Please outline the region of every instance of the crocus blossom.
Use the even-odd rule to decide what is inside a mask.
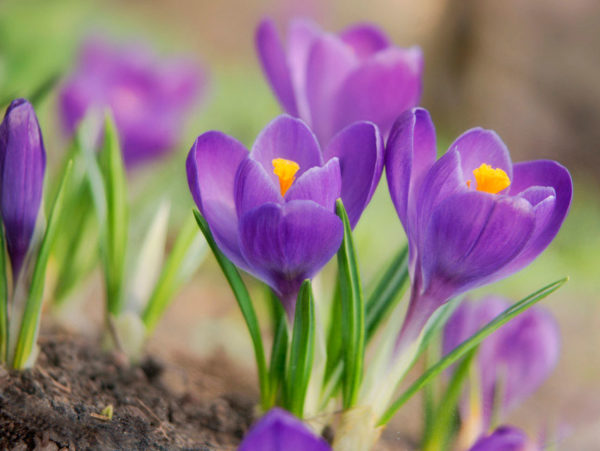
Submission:
[[[10,105],[0,126],[0,204],[8,253],[11,262],[13,274],[13,281],[17,279],[31,243],[42,199],[42,194],[46,161],[46,155],[40,128],[32,105],[26,99],[16,99]]]
[[[326,33],[315,24],[305,20],[291,20],[286,46],[282,43],[272,20],[266,19],[258,26],[256,34],[256,45],[261,64],[271,86],[283,109],[291,115],[302,118],[314,131],[322,145],[326,145],[335,134],[346,126],[358,120],[372,121],[380,127],[382,135],[386,136],[398,115],[419,103],[422,87],[423,56],[418,46],[406,49],[393,46],[382,31],[374,25],[362,24],[351,26],[338,34]]]
[[[120,135],[125,162],[128,167],[158,158],[174,148],[177,143],[183,127],[185,117],[203,89],[204,77],[197,66],[190,61],[181,59],[160,61],[146,48],[132,45],[118,48],[98,39],[86,41],[81,50],[77,67],[64,84],[60,93],[60,111],[67,132],[72,133],[79,122],[90,108],[103,109],[108,107],[112,110]]]
[[[569,172],[555,161],[537,160],[513,164],[506,146],[495,132],[479,128],[470,129],[452,143],[446,153],[436,162],[436,143],[434,127],[428,112],[420,107],[403,114],[396,122],[388,140],[386,154],[386,171],[391,197],[408,237],[412,291],[408,312],[401,334],[401,340],[411,340],[418,334],[433,311],[450,298],[468,290],[510,275],[531,263],[553,240],[567,214],[572,199],[572,182]]]
[[[332,449],[322,438],[317,436],[305,425],[298,419],[289,413],[279,408],[273,408],[250,430],[238,449],[238,451],[327,451]]]
[[[279,296],[289,313],[293,311],[296,295],[304,279],[311,278],[328,262],[338,249],[343,236],[342,222],[335,214],[335,200],[341,196],[351,220],[355,223],[371,197],[381,175],[382,141],[376,125],[365,122],[354,123],[338,134],[323,153],[314,135],[302,121],[288,116],[280,116],[270,123],[259,135],[249,153],[241,143],[223,133],[212,131],[200,135],[190,150],[186,164],[189,187],[196,204],[208,223],[217,243],[224,254],[238,266],[270,285]]]
[[[477,379],[476,384],[480,389],[478,412],[481,418],[475,420],[483,431],[489,427],[492,412],[497,411],[500,419],[536,390],[550,374],[558,361],[560,344],[558,327],[551,313],[542,307],[532,307],[503,326],[481,343],[477,355]],[[444,354],[449,352],[510,306],[510,302],[502,298],[491,296],[476,302],[463,302],[453,314],[445,326],[443,345]],[[464,403],[461,416],[468,416],[474,413],[465,409],[470,403]],[[462,421],[470,421],[466,417]]]
[[[541,447],[530,441],[525,433],[520,429],[510,426],[503,426],[498,428],[489,435],[481,438],[468,450],[471,451],[536,451],[541,450]]]

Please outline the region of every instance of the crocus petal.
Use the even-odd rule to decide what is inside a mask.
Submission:
[[[427,110],[420,108],[416,108],[402,114],[395,123],[390,134],[386,149],[386,173],[390,195],[400,219],[408,236],[411,247],[411,257],[416,251],[416,228],[417,195],[425,175],[435,162],[436,158],[436,142],[434,125]]]
[[[535,218],[531,204],[522,198],[499,198],[485,193],[471,191],[454,195],[446,199],[435,209],[427,230],[421,255],[425,287],[434,282],[445,287],[447,298],[487,282],[522,250],[534,230]]]
[[[315,41],[311,47],[307,66],[306,93],[311,113],[311,125],[321,144],[327,144],[334,133],[342,128],[335,129],[333,121],[334,110],[337,108],[335,104],[337,93],[347,76],[358,63],[357,58],[352,49],[343,42],[336,35],[324,34]],[[343,125],[348,124],[362,118],[358,118]]]
[[[356,225],[363,211],[371,199],[379,182],[383,167],[383,141],[378,128],[375,124],[367,122],[358,122],[347,127],[335,136],[331,141],[324,153],[326,160],[335,157],[339,158],[342,178],[342,189],[341,196],[348,214],[350,223],[352,227]]]
[[[257,51],[264,71],[276,95],[284,109],[290,114],[294,115],[298,114],[292,81],[289,68],[287,63],[285,51],[273,21],[269,19],[264,19],[257,29],[255,38]]]
[[[168,61],[159,71],[159,79],[163,96],[166,103],[178,105],[190,105],[193,101],[199,97],[201,90],[205,92],[207,84],[207,76],[198,66],[184,59]]]
[[[420,99],[422,88],[421,78],[422,72],[422,54],[419,48],[412,48],[407,50],[395,48],[389,48],[376,54],[367,60],[349,74],[335,95],[333,117],[333,130],[339,130],[350,123],[361,120],[368,120],[377,124],[383,135],[387,136],[393,123],[402,112],[417,105]]]
[[[248,152],[243,145],[236,140],[222,133],[214,131],[209,131],[198,137],[191,149],[187,158],[186,167],[189,187],[195,202],[209,224],[216,241],[223,252],[240,267],[245,268],[246,266],[239,248],[237,227],[238,219],[236,212],[234,190],[235,176],[241,162],[248,156]]]
[[[239,448],[238,451],[327,451],[331,449],[327,443],[321,438],[316,435],[305,425],[301,421],[285,411],[278,408],[273,408],[249,431]]]
[[[240,220],[240,238],[244,255],[249,264],[256,269],[257,275],[271,286],[284,298],[294,297],[303,280],[312,277],[328,262],[338,249],[342,239],[343,231],[341,220],[332,212],[311,201],[298,200],[289,202],[283,206],[272,203],[265,204],[245,214]]]
[[[279,187],[279,181],[273,170],[273,159],[280,158],[291,160],[297,163],[300,168],[296,174],[296,178],[300,177],[304,172],[315,166],[321,166],[323,162],[321,151],[315,136],[303,121],[283,114],[270,122],[257,138],[251,150],[251,157],[262,165],[273,181],[274,185]]]
[[[391,45],[387,37],[381,29],[371,24],[357,24],[346,29],[340,33],[340,38],[348,45],[352,48],[355,53],[362,59],[366,58],[377,52],[385,49]]]
[[[278,203],[283,201],[277,186],[275,186],[271,178],[260,163],[250,158],[246,158],[240,165],[235,180],[234,188],[236,209],[238,217],[240,217],[247,212],[267,202]]]
[[[510,188],[510,192],[513,196],[518,193],[525,192],[533,186],[552,187],[555,193],[554,199],[550,196],[534,205],[536,213],[536,230],[527,245],[508,267],[503,270],[503,276],[516,272],[531,263],[550,243],[555,237],[568,213],[572,198],[573,188],[571,176],[565,167],[556,162],[548,160],[538,160],[514,164],[514,171],[513,182]],[[538,197],[532,201],[539,200],[539,190]]]
[[[12,102],[8,108],[0,128],[0,182],[1,210],[5,233],[7,249],[10,257],[13,273],[13,280],[17,278],[31,242],[41,204],[46,157],[41,131],[32,105],[24,99],[17,99]]]
[[[513,169],[509,152],[506,146],[499,136],[493,131],[480,128],[474,128],[467,131],[457,138],[450,147],[449,151],[457,151],[461,157],[461,166],[465,179],[469,180],[473,180],[473,170],[481,166],[482,162],[495,168],[499,168],[505,171],[511,181],[513,177]]]
[[[308,58],[313,42],[323,33],[316,24],[307,20],[300,20],[296,19],[291,21],[288,34],[287,47],[287,60],[291,75],[292,84],[295,92],[296,102],[299,117],[303,118],[308,124],[312,123],[308,101],[306,94],[306,82]]]
[[[480,438],[468,451],[523,451],[536,449],[537,448],[532,448],[525,433],[521,430],[514,427],[504,426],[498,428],[491,434],[485,437]]]
[[[323,167],[314,167],[305,172],[301,177],[296,180],[286,194],[285,198],[287,201],[298,200],[312,200],[329,211],[335,211],[335,201],[340,197],[342,190],[342,177],[338,158],[332,158]]]

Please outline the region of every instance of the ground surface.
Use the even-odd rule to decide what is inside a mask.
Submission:
[[[0,372],[0,449],[18,450],[35,449],[44,450],[73,449],[172,449],[221,450],[234,449],[253,420],[254,391],[240,377],[240,373],[226,359],[215,357],[202,362],[178,356],[168,363],[148,359],[136,367],[130,366],[116,354],[102,353],[93,342],[67,335],[41,336],[41,353],[35,368],[21,373],[11,372]],[[109,405],[114,406],[114,414],[111,420],[102,417],[102,410]]]

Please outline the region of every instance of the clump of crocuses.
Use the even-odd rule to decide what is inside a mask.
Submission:
[[[178,143],[187,115],[205,89],[205,76],[196,63],[184,58],[159,60],[150,49],[143,45],[129,44],[118,46],[100,38],[90,38],[81,49],[77,66],[62,87],[60,94],[60,112],[66,129],[71,135],[90,109],[102,110],[109,107],[114,117],[122,143],[124,160],[128,168],[153,160],[173,150]]]
[[[422,88],[423,57],[420,49],[416,47],[405,49],[393,45],[381,29],[371,24],[352,25],[338,34],[324,32],[314,23],[307,20],[293,20],[289,25],[286,46],[281,42],[274,23],[267,18],[258,27],[256,33],[256,44],[260,61],[268,80],[282,107],[287,113],[301,118],[312,128],[322,145],[326,145],[334,135],[348,125],[359,120],[368,120],[378,125],[383,135],[387,135],[395,119],[404,111],[418,105]]]
[[[47,224],[42,210],[46,156],[42,135],[35,112],[31,104],[26,99],[16,99],[8,107],[0,129],[0,208],[2,215],[2,225],[0,259],[0,361],[16,369],[21,369],[34,363],[36,355],[36,344],[43,294],[46,267],[51,246],[57,231],[57,220],[60,210],[63,189],[70,172],[70,166],[66,165],[66,170]]]

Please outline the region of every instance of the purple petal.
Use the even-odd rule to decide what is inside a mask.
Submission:
[[[235,180],[234,188],[236,209],[238,217],[240,217],[247,212],[268,202],[277,203],[282,203],[282,198],[278,186],[275,186],[271,178],[266,172],[261,164],[250,158],[246,158],[240,165]]]
[[[504,269],[502,274],[506,275],[516,272],[531,263],[550,243],[555,237],[568,213],[572,198],[573,189],[571,176],[566,168],[556,162],[547,160],[539,160],[514,164],[514,178],[509,191],[513,195],[520,194],[532,202],[536,216],[536,228],[528,244],[514,261]],[[532,186],[553,188],[555,196],[550,195],[543,200],[540,199],[546,194],[550,194],[549,190],[536,189],[532,191]]]
[[[419,102],[422,89],[422,54],[420,49],[414,48],[407,50],[396,48],[389,48],[371,57],[349,74],[337,92],[334,99],[334,108],[332,112],[333,124],[333,130],[338,130],[355,121],[366,120],[376,123],[380,128],[382,135],[387,136],[394,122],[399,115],[408,109],[416,106]]]
[[[1,210],[8,253],[11,260],[13,275],[13,281],[17,279],[24,260],[28,251],[35,227],[42,198],[46,156],[41,132],[34,109],[30,103],[24,99],[17,99],[11,103],[0,126],[0,182]]]
[[[299,200],[289,202],[283,206],[277,204],[269,203],[247,213],[240,220],[240,231],[242,251],[253,272],[272,287],[285,299],[295,296],[303,280],[313,277],[331,258],[337,251],[342,240],[343,230],[341,220],[332,212],[311,201]]]
[[[309,169],[323,164],[323,160],[319,145],[314,135],[303,121],[286,115],[282,115],[271,121],[259,135],[252,148],[250,156],[261,164],[272,179],[275,186],[279,186],[279,178],[274,174],[272,160],[278,158],[282,158],[294,161],[300,166],[295,178],[298,178]]]
[[[386,172],[390,194],[396,210],[408,236],[412,256],[415,252],[416,238],[417,198],[417,194],[420,190],[425,175],[435,162],[436,158],[436,143],[435,130],[428,111],[420,108],[416,108],[405,113],[399,117],[391,131],[386,148]]]
[[[306,91],[306,81],[308,60],[311,48],[315,41],[322,33],[318,26],[312,22],[307,20],[292,20],[289,27],[287,46],[288,51],[287,55],[287,59],[291,74],[292,83],[295,93],[296,103],[299,117],[306,121],[308,124],[312,124]]]
[[[160,68],[158,72],[161,86],[162,94],[165,103],[178,108],[190,106],[200,96],[201,92],[206,90],[207,84],[207,75],[195,64],[191,61],[183,59],[176,60],[165,62],[164,66]]]
[[[338,158],[333,158],[321,167],[313,167],[306,172],[292,184],[285,197],[286,201],[301,200],[310,200],[315,202],[329,211],[335,211],[335,202],[340,197],[342,190],[342,177]]]
[[[284,410],[277,408],[273,408],[250,430],[239,447],[238,451],[327,451],[331,449],[327,443],[321,438],[316,435],[301,421]]]
[[[474,180],[473,170],[478,168],[484,163],[489,165],[495,168],[499,168],[505,171],[511,181],[513,177],[513,169],[509,152],[506,146],[499,136],[493,131],[480,128],[474,128],[467,131],[457,138],[447,151],[457,151],[461,157],[461,165],[464,176],[466,180]]]
[[[525,433],[519,429],[507,426],[503,426],[498,428],[491,434],[486,437],[480,438],[468,451],[523,451],[536,449],[537,448],[532,448]]]
[[[376,125],[368,122],[360,122],[348,126],[333,138],[324,153],[326,159],[338,156],[340,163],[342,182],[342,189],[341,196],[348,214],[350,223],[352,227],[356,225],[363,211],[371,199],[379,182],[383,166],[383,140]]]
[[[293,85],[289,68],[286,58],[286,54],[273,21],[269,19],[264,19],[257,28],[255,40],[257,51],[264,71],[270,83],[273,90],[283,107],[289,114],[298,115]]]
[[[447,298],[488,282],[523,249],[534,229],[535,217],[530,203],[521,198],[499,197],[476,191],[471,191],[450,196],[435,209],[425,235],[421,255],[425,289],[431,284],[445,287]]]
[[[245,269],[246,265],[240,251],[238,239],[238,218],[236,212],[234,193],[235,178],[239,165],[248,156],[248,152],[243,145],[236,140],[220,132],[210,131],[198,137],[191,149],[187,158],[186,167],[189,187],[195,202],[210,226],[212,232],[221,250],[238,266]]]
[[[384,32],[379,28],[371,24],[358,24],[350,27],[340,33],[340,37],[346,44],[350,46],[357,55],[362,59],[369,57],[375,53],[385,49],[390,46],[390,42]]]
[[[337,93],[340,89],[343,82],[357,64],[357,57],[351,49],[335,35],[324,34],[317,39],[311,47],[307,65],[306,92],[311,114],[311,125],[321,144],[326,145],[335,132],[343,127],[336,128],[332,120],[334,111],[337,107],[335,104]],[[346,125],[355,121],[349,121]]]

